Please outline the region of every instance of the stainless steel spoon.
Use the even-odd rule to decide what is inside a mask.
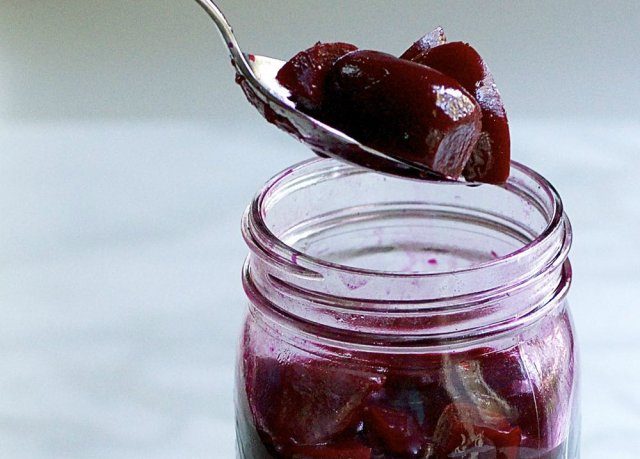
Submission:
[[[449,183],[461,183],[426,168],[419,164],[395,158],[362,144],[349,136],[323,123],[296,109],[295,104],[288,99],[289,92],[279,84],[276,78],[277,73],[284,63],[283,61],[263,56],[242,53],[231,27],[221,11],[212,0],[195,0],[214,21],[229,51],[232,63],[237,73],[236,80],[241,86],[250,102],[255,106],[268,121],[276,125],[307,145],[319,156],[328,156],[385,173],[411,178]]]

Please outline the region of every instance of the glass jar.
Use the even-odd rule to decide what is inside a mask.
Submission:
[[[558,194],[545,179],[522,165],[514,164],[507,186],[440,184],[393,178],[327,159],[315,159],[296,166],[273,178],[256,197],[244,217],[243,233],[250,250],[242,277],[249,304],[238,357],[236,405],[238,455],[242,458],[324,458],[341,459],[404,458],[578,458],[579,414],[576,347],[566,298],[572,273],[567,257],[571,241],[571,229]]]

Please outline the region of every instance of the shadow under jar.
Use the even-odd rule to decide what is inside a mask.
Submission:
[[[321,458],[344,459],[411,458],[578,458],[579,410],[577,391],[577,358],[572,324],[566,300],[572,272],[567,258],[572,233],[559,196],[546,180],[528,168],[515,163],[506,187],[445,185],[389,177],[327,159],[317,159],[300,164],[272,179],[256,197],[244,217],[243,233],[251,251],[242,276],[249,306],[238,355],[236,398],[237,446],[239,458]]]

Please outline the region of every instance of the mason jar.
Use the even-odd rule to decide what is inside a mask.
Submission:
[[[286,170],[267,183],[250,205],[243,220],[243,233],[250,250],[242,277],[249,304],[237,361],[236,396],[237,449],[239,458],[334,459],[411,458],[577,458],[579,453],[578,361],[572,321],[566,298],[572,276],[568,259],[572,230],[557,192],[542,176],[515,162],[506,186],[432,183],[391,177],[328,159],[313,159]]]

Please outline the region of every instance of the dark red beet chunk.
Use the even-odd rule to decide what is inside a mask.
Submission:
[[[318,446],[301,446],[292,448],[290,454],[291,459],[370,459],[372,452],[371,448],[353,441],[339,444]]]
[[[456,80],[475,97],[482,111],[482,133],[466,166],[463,174],[468,180],[492,183],[503,183],[507,180],[510,170],[510,137],[507,117],[500,94],[497,89],[492,75],[481,57],[474,48],[467,44],[460,42],[452,42],[428,48],[418,53],[414,53],[410,60],[435,69]]]
[[[286,444],[318,445],[330,441],[337,435],[351,428],[355,430],[362,415],[365,399],[372,391],[382,387],[382,377],[332,367],[317,361],[290,363],[283,363],[273,359],[258,359],[253,363],[252,376],[247,378],[249,401],[257,426],[274,440]]]
[[[341,57],[348,53],[357,49],[354,45],[343,43],[318,43],[312,47],[299,53],[287,62],[280,70],[276,76],[281,85],[290,91],[292,101],[301,108],[311,112],[319,109],[324,99],[324,86],[327,75],[335,62]]]
[[[413,458],[419,457],[424,450],[426,441],[425,436],[414,416],[410,413],[377,406],[369,406],[365,412],[365,428],[373,438],[375,443],[379,443],[384,450],[390,454]]]
[[[444,31],[441,27],[438,27],[431,32],[427,34],[417,41],[399,57],[403,59],[412,60],[421,53],[427,51],[432,48],[446,43],[446,37]]]
[[[521,433],[519,427],[512,427],[502,415],[473,405],[452,403],[444,411],[439,419],[434,438],[436,457],[448,457],[452,453],[466,453],[464,457],[476,453],[475,458],[517,459],[521,438]]]
[[[354,51],[338,59],[329,75],[325,90],[325,102],[321,119],[367,145],[398,158],[418,163],[444,175],[455,178],[460,176],[480,134],[481,124],[481,111],[474,98],[455,80],[433,69],[383,53],[372,51]]]

